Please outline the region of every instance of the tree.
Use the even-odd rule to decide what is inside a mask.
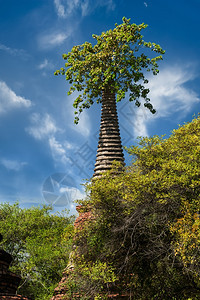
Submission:
[[[77,110],[75,114],[80,114],[85,108],[89,108],[96,100],[97,103],[101,102],[101,92],[107,88],[117,95],[117,102],[121,101],[125,97],[125,93],[129,91],[129,101],[135,101],[136,106],[140,106],[139,98],[142,97],[145,101],[144,105],[153,113],[155,113],[153,106],[149,103],[150,99],[148,97],[149,90],[143,85],[149,83],[142,70],[152,71],[155,76],[158,72],[158,68],[157,61],[162,60],[162,55],[157,56],[153,58],[149,58],[145,53],[146,47],[159,54],[165,54],[163,49],[157,44],[149,42],[145,42],[140,32],[148,26],[143,23],[139,25],[134,24],[130,24],[130,20],[124,17],[121,25],[116,24],[114,29],[103,33],[99,36],[94,34],[93,36],[98,42],[93,47],[91,43],[86,42],[82,45],[74,46],[69,54],[63,54],[63,59],[67,61],[64,67],[56,71],[55,75],[61,74],[65,75],[66,79],[72,85],[67,95],[71,95],[73,91],[77,90],[80,94],[75,100],[73,105]],[[79,122],[78,116],[75,116],[75,123]]]
[[[65,76],[66,80],[72,85],[69,90],[68,95],[70,95],[77,90],[79,94],[73,104],[75,110],[75,123],[78,123],[80,114],[84,109],[89,108],[95,101],[98,103],[102,102],[103,108],[101,122],[101,129],[99,141],[99,151],[94,175],[98,176],[101,172],[111,168],[113,160],[119,161],[124,165],[124,160],[122,150],[117,117],[116,103],[124,99],[127,92],[129,101],[135,101],[136,106],[140,106],[142,98],[144,101],[144,106],[148,108],[152,113],[156,112],[151,103],[148,97],[149,89],[144,86],[149,82],[145,76],[144,71],[152,71],[155,76],[158,72],[158,66],[157,62],[162,59],[164,52],[160,46],[154,43],[144,41],[140,32],[148,26],[143,23],[139,25],[131,24],[129,19],[124,18],[121,25],[115,24],[115,28],[99,35],[92,35],[97,42],[94,46],[90,43],[86,42],[82,45],[74,46],[69,54],[63,54],[63,59],[66,60],[65,66],[55,72],[55,75],[61,74]],[[147,48],[160,55],[150,58],[146,55]],[[117,97],[115,101],[115,94]]]
[[[126,149],[133,157],[133,164],[122,173],[115,177],[112,170],[108,172],[102,177],[92,182],[88,187],[90,193],[87,201],[82,201],[82,211],[87,210],[89,205],[93,217],[86,221],[84,227],[77,231],[75,241],[77,246],[75,255],[76,267],[72,280],[77,282],[78,291],[82,290],[83,299],[104,299],[108,299],[108,295],[113,293],[127,296],[127,299],[177,299],[200,299],[200,287],[199,272],[200,268],[199,225],[200,189],[200,167],[199,160],[200,138],[200,116],[191,122],[173,131],[171,136],[167,139],[156,136],[152,138],[141,138],[139,145]]]
[[[20,286],[18,292],[27,296],[31,297],[31,299],[44,300],[48,299],[52,294],[62,275],[64,269],[68,260],[69,254],[71,248],[73,231],[73,217],[68,217],[66,213],[58,214],[51,214],[52,208],[48,206],[38,207],[33,207],[26,209],[21,209],[18,203],[11,205],[7,203],[1,204],[0,205],[0,230],[3,237],[1,244],[5,251],[9,252],[13,258],[13,262],[10,270],[22,277],[22,281]]]

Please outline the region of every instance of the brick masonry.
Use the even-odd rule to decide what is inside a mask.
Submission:
[[[19,276],[9,271],[9,266],[12,261],[12,256],[4,250],[0,249],[0,300],[20,300],[18,299],[25,300],[31,300],[26,297],[21,296],[16,294],[18,286],[19,286],[21,279]],[[2,236],[0,234],[0,241],[2,240]]]
[[[68,286],[68,279],[70,275],[73,271],[73,263],[69,263],[66,269],[64,270],[62,279],[54,291],[54,296],[50,299],[53,300],[70,300],[71,298],[67,296]],[[83,228],[84,224],[87,220],[92,218],[91,213],[89,210],[83,212],[81,209],[81,205],[78,205],[76,208],[79,213],[79,215],[76,220],[74,224],[75,229],[77,229],[79,230]],[[114,291],[109,295],[108,294],[108,299],[121,300],[125,300],[130,299],[130,297],[126,295],[120,295]],[[77,294],[77,299],[80,299],[80,295]]]
[[[113,161],[121,163],[122,168],[125,166],[124,157],[121,141],[118,119],[116,101],[115,94],[111,92],[109,88],[102,91],[102,99],[101,122],[98,147],[95,166],[94,171],[93,178],[97,178],[102,176],[103,172],[111,169]],[[73,272],[73,265],[66,267],[62,279],[58,286],[55,290],[53,298],[50,300],[70,299],[66,297],[68,276],[69,277],[71,272]],[[79,215],[74,224],[75,229],[81,230],[87,220],[92,218],[90,210],[86,211],[81,211],[81,205],[75,207],[79,213]],[[108,296],[108,299],[129,299],[129,297],[125,295],[120,297],[119,294],[113,292],[112,294]],[[77,300],[79,297],[77,294]]]

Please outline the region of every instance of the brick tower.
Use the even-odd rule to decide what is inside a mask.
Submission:
[[[99,139],[96,160],[93,177],[93,179],[101,177],[103,173],[111,169],[113,161],[121,162],[121,169],[125,166],[124,157],[121,141],[118,119],[116,103],[115,94],[110,91],[109,86],[102,91],[102,98],[101,121]],[[54,295],[50,300],[69,299],[66,296],[68,289],[67,281],[68,283],[68,278],[73,270],[73,260],[68,265],[63,274],[63,277],[58,286],[54,291]],[[81,210],[81,204],[77,208],[79,215],[74,224],[75,228],[81,228],[86,220],[91,217],[90,210],[83,212]],[[120,296],[116,293],[112,293],[114,294],[109,295],[109,299],[128,299],[127,296]]]
[[[124,156],[122,148],[120,135],[118,119],[116,103],[115,94],[111,92],[109,88],[105,88],[102,93],[102,100],[101,121],[99,139],[98,147],[95,166],[93,178],[98,177],[104,172],[111,169],[113,161],[121,162],[122,166],[125,166],[124,160]]]

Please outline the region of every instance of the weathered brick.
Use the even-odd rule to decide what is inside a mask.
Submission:
[[[9,266],[12,260],[12,256],[8,253],[1,249],[0,250],[0,300],[26,300],[31,300],[26,297],[24,297],[20,295],[16,295],[16,292],[21,280],[20,276],[17,275],[9,271]]]

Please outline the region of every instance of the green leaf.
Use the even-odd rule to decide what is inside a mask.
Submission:
[[[145,77],[145,71],[151,72],[155,75],[159,73],[157,62],[162,59],[164,51],[158,44],[144,41],[140,32],[148,26],[143,23],[139,25],[131,24],[130,19],[123,17],[123,23],[119,25],[115,24],[115,29],[100,33],[101,35],[93,34],[93,38],[96,39],[96,44],[93,45],[87,42],[81,45],[73,47],[71,51],[62,55],[65,62],[65,66],[56,71],[55,75],[61,74],[65,75],[66,79],[72,86],[69,91],[68,96],[76,91],[81,92],[82,97],[87,100],[84,106],[81,105],[82,100],[79,95],[74,102],[73,106],[77,109],[81,106],[81,112],[83,108],[89,108],[91,104],[90,100],[92,100],[92,104],[95,102],[99,103],[99,97],[103,88],[107,86],[110,88],[110,82],[112,81],[113,92],[117,94],[117,102],[125,98],[126,94],[130,90],[132,93],[128,100],[132,101],[140,97],[147,98],[148,90],[144,86],[149,82]],[[152,50],[159,55],[150,59],[146,54],[148,49]],[[130,81],[134,81],[134,92],[131,88]],[[153,114],[154,110],[149,106],[147,106]],[[143,50],[145,46],[147,48],[144,55]],[[78,119],[75,119],[75,123],[78,124]]]

